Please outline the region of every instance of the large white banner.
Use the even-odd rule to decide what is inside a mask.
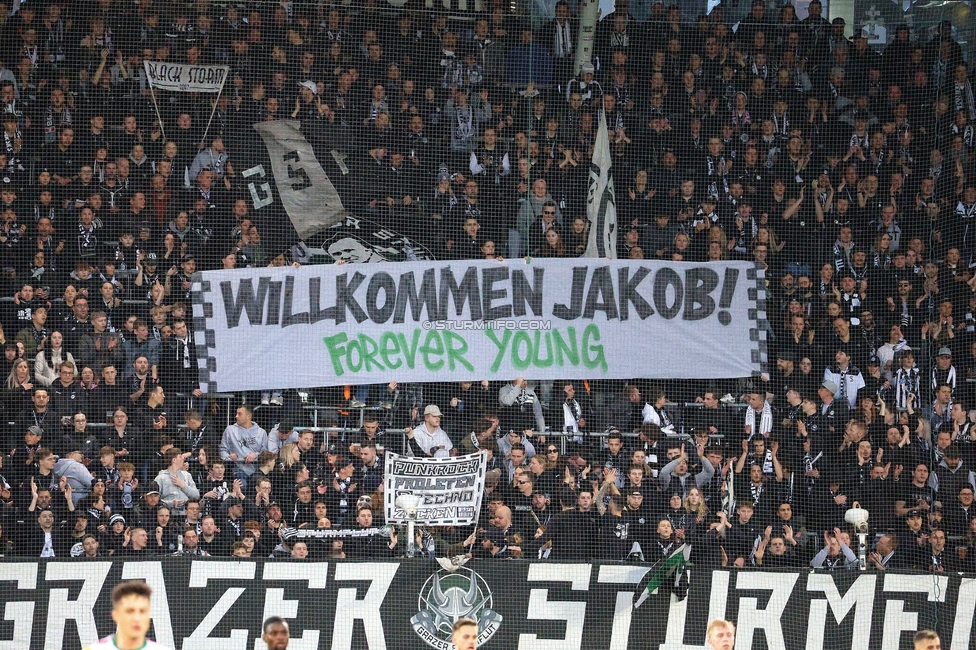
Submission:
[[[721,378],[750,376],[766,370],[765,285],[762,271],[748,262],[682,263],[625,260],[520,258],[504,261],[388,262],[208,271],[195,275],[191,292],[202,386],[209,391],[260,390],[368,383],[535,379]]]
[[[304,239],[339,222],[346,214],[339,195],[315,156],[314,151],[301,132],[299,120],[277,120],[257,123],[252,126],[261,137],[268,151],[277,190],[283,206],[300,238]]]
[[[425,8],[439,10],[446,10],[456,12],[481,12],[485,10],[486,0],[424,0]],[[401,8],[405,6],[408,0],[386,0],[387,3],[397,8]],[[351,6],[354,4],[353,0],[341,0],[341,4],[345,6]]]
[[[487,465],[487,453],[483,452],[451,458],[414,458],[387,452],[385,461],[384,494],[386,523],[408,523],[408,514],[396,506],[394,501],[402,494],[413,494],[422,498],[418,508],[416,521],[428,525],[468,525],[476,522],[480,510]]]
[[[217,93],[221,92],[229,74],[229,67],[218,65],[198,65],[150,61],[146,60],[143,65],[149,81],[152,87],[162,90],[178,92],[194,92]]]

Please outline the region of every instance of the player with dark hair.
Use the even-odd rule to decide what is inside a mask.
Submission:
[[[151,588],[144,582],[136,581],[119,583],[112,591],[113,609],[111,615],[116,624],[116,633],[89,646],[86,650],[146,650],[163,649],[164,647],[151,640],[146,639],[151,620],[150,611]]]
[[[265,620],[262,631],[262,639],[266,644],[269,650],[286,650],[290,639],[290,630],[286,621],[282,618],[278,616],[272,616]]]

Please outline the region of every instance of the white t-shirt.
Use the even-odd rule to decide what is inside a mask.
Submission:
[[[115,637],[113,635],[102,639],[86,648],[85,650],[119,650],[114,641]],[[168,650],[167,648],[151,640],[146,639],[144,644],[140,650]]]
[[[55,557],[52,534],[46,531],[44,545],[41,552],[40,557],[43,558],[48,558]]]

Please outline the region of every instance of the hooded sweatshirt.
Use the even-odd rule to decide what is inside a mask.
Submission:
[[[231,461],[230,454],[236,454],[238,459],[235,463],[238,469],[247,476],[251,476],[256,471],[257,463],[245,463],[244,458],[250,454],[258,454],[268,449],[268,439],[267,432],[255,423],[252,423],[251,427],[246,429],[236,423],[227,427],[223,434],[220,447],[221,458],[226,461]]]

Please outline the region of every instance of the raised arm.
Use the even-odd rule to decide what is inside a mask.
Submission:
[[[736,474],[741,474],[744,469],[746,458],[748,454],[748,440],[744,439],[742,443],[742,452],[736,462],[735,471]]]
[[[702,463],[702,471],[695,476],[696,482],[699,487],[708,483],[712,479],[717,469],[712,465],[708,459],[701,455],[700,459]]]
[[[679,456],[664,466],[659,473],[658,479],[662,489],[666,489],[670,484],[672,474],[674,470],[681,461],[683,457]]]
[[[779,442],[774,441],[771,448],[772,452],[772,459],[775,475],[777,482],[782,482],[784,477],[783,467],[778,459],[778,454]]]

